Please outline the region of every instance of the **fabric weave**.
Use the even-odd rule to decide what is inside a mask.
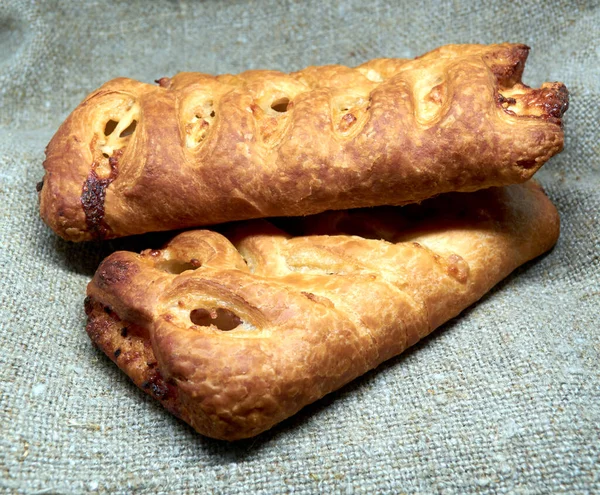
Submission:
[[[265,493],[600,493],[600,273],[600,5],[595,1],[560,1],[524,0],[520,2],[445,0],[420,2],[350,1],[160,1],[100,2],[8,0],[0,3],[0,489],[4,493]],[[201,437],[136,388],[106,357],[92,347],[84,330],[83,300],[86,286],[101,259],[116,249],[159,247],[169,234],[150,235],[101,243],[69,244],[59,239],[40,221],[35,184],[43,177],[44,148],[58,126],[86,94],[114,76],[128,76],[148,82],[184,70],[226,74],[253,68],[289,70],[330,63],[354,65],[378,56],[413,57],[443,44],[462,42],[494,43],[503,41],[522,42],[532,46],[524,81],[531,86],[558,79],[568,86],[572,99],[566,120],[566,148],[536,175],[562,214],[562,235],[554,251],[518,270],[482,300],[420,344],[255,439],[229,444]]]

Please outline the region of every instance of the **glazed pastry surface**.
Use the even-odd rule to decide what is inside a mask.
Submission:
[[[87,308],[89,337],[139,386],[204,435],[229,441],[256,435],[406,349],[483,296],[488,290],[520,265],[550,249],[559,237],[559,220],[555,207],[533,180],[523,184],[469,193],[450,193],[415,205],[332,212],[301,219],[284,219],[271,223],[260,219],[236,225],[223,235],[209,230],[188,231],[177,236],[161,250],[147,250],[139,254],[123,251],[112,254],[101,264],[88,288]]]
[[[289,74],[272,71],[250,71],[235,75],[214,76],[198,73],[183,73],[159,80],[157,86],[122,78],[110,81],[89,95],[65,121],[47,147],[45,180],[40,185],[41,215],[61,237],[75,241],[113,237],[261,217],[306,215],[334,209],[407,204],[450,191],[468,191],[526,181],[564,145],[561,118],[567,107],[567,91],[562,83],[545,83],[537,90],[520,83],[529,47],[517,44],[494,45],[453,45],[442,47],[414,60],[376,59],[354,68],[335,65],[309,68]]]

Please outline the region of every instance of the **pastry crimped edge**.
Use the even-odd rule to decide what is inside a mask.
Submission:
[[[551,248],[559,236],[559,218],[556,210],[537,183],[533,182],[471,193],[454,193],[403,208],[386,207],[346,212],[330,212],[302,220],[304,235],[292,237],[265,221],[243,222],[228,234],[232,244],[219,233],[203,230],[186,232],[173,239],[163,250],[147,250],[140,255],[117,251],[102,263],[88,287],[86,306],[88,336],[141,388],[202,434],[227,441],[250,437],[263,432],[307,405],[398,354],[471,305],[517,267]],[[201,299],[205,316],[217,307],[238,317],[233,330],[222,330],[205,322],[196,325],[189,318]],[[358,232],[361,236],[339,233]]]
[[[537,90],[520,83],[529,47],[509,43],[496,45],[446,45],[415,59],[375,59],[352,69],[339,65],[308,68],[288,75],[277,71],[249,71],[236,75],[181,74],[159,80],[158,87],[125,78],[111,80],[88,96],[63,123],[46,148],[45,177],[40,186],[40,210],[43,218],[58,235],[73,241],[111,238],[152,231],[178,229],[236,220],[275,216],[301,216],[327,210],[417,202],[444,192],[474,190],[526,181],[550,158],[563,148],[562,116],[568,105],[567,91],[562,83],[545,83]]]

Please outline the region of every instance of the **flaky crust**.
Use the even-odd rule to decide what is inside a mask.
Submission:
[[[347,212],[329,212],[285,225],[300,234],[292,237],[269,222],[258,220],[238,225],[226,236],[205,229],[178,234],[163,250],[146,250],[141,255],[117,251],[103,262],[88,287],[87,307],[89,336],[133,381],[204,435],[229,440],[254,436],[400,352],[470,305],[515,268],[551,248],[559,235],[559,219],[554,207],[537,184],[529,183],[470,193],[454,193],[406,207],[385,207]]]
[[[520,83],[528,48],[522,44],[495,45],[454,45],[442,47],[414,60],[376,59],[353,69],[341,66],[310,67],[290,75],[268,70],[216,77],[198,73],[181,73],[154,86],[127,79],[114,79],[89,95],[65,121],[47,147],[46,174],[40,196],[42,217],[62,237],[76,241],[188,227],[259,217],[305,215],[333,209],[416,202],[447,191],[467,191],[525,181],[564,145],[560,119],[567,106],[567,91],[561,83],[546,83],[538,90]]]

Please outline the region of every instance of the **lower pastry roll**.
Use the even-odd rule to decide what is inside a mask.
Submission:
[[[255,436],[409,347],[473,303],[518,266],[552,248],[559,235],[558,213],[539,185],[532,182],[470,193],[452,193],[415,205],[326,213],[302,219],[286,219],[274,224],[260,219],[236,225],[223,235],[206,229],[179,234],[161,250],[147,250],[141,253],[116,252],[103,261],[89,286],[86,304],[89,337],[138,385],[202,434],[219,439],[232,440]]]

